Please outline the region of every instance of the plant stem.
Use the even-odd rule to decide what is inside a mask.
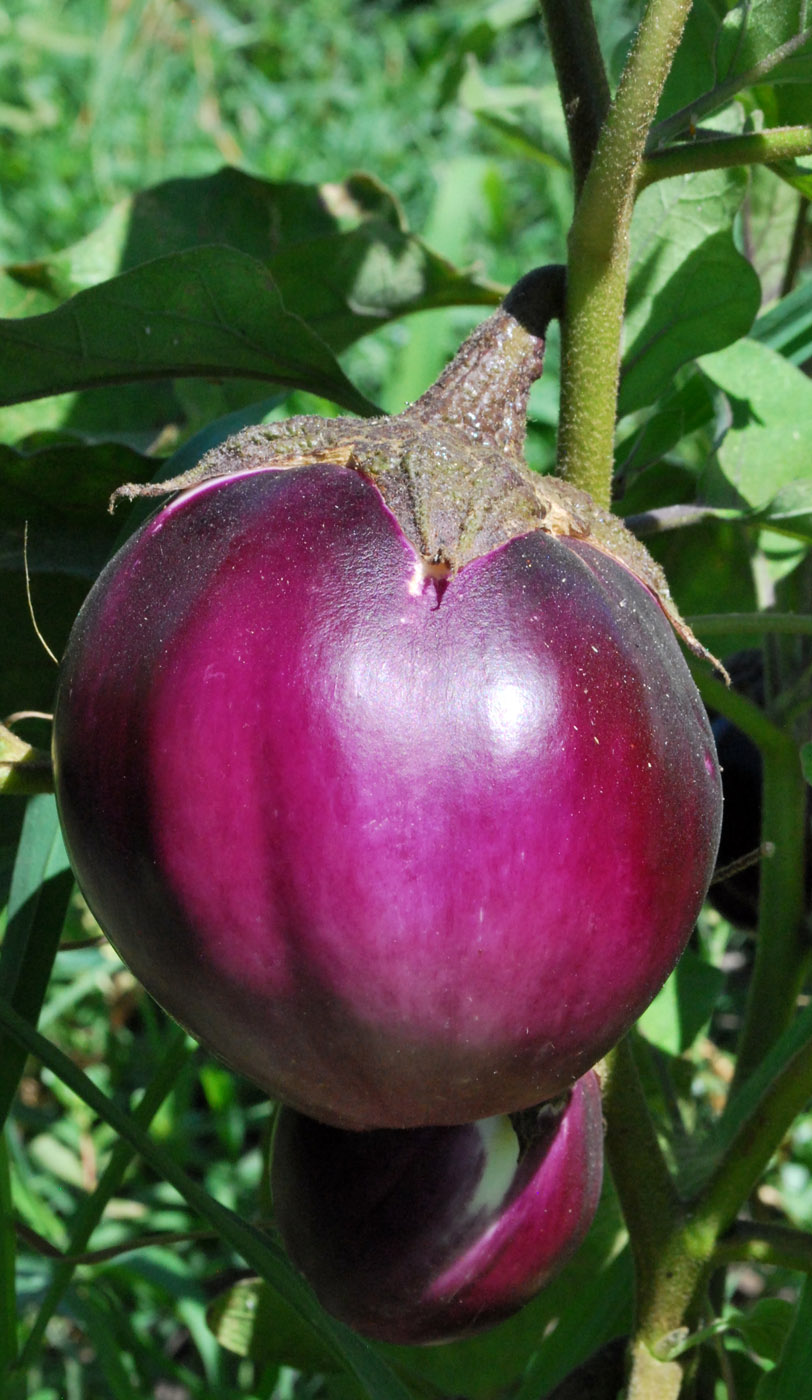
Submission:
[[[767,1055],[750,1082],[743,1087],[738,1097],[731,1096],[717,1132],[720,1154],[715,1169],[693,1203],[689,1231],[697,1240],[706,1238],[709,1233],[717,1240],[729,1229],[741,1207],[757,1184],[772,1156],[795,1119],[812,1096],[812,1007],[808,1007]]]
[[[810,205],[810,201],[805,195],[799,195],[798,208],[793,233],[792,241],[782,281],[780,296],[784,297],[794,288],[802,262],[805,242],[806,228]]]
[[[562,329],[562,381],[558,455],[560,474],[577,486],[590,492],[598,503],[607,507],[610,502],[614,435],[621,349],[622,322],[628,273],[629,235],[637,177],[646,137],[690,7],[690,0],[650,0],[604,126],[575,211],[569,237],[567,312]]]
[[[762,845],[771,844],[774,855],[762,864],[759,882],[759,915],[756,936],[756,955],[742,1031],[740,1036],[732,1092],[736,1092],[792,1020],[809,956],[809,945],[804,929],[805,899],[804,881],[807,791],[799,760],[797,745],[791,737],[782,734],[783,742],[763,751],[762,818]]]
[[[684,1249],[684,1211],[659,1146],[634,1059],[631,1038],[627,1036],[607,1057],[607,1071],[603,1087],[604,1106],[607,1125],[606,1150],[627,1225],[636,1274],[636,1321],[631,1354],[632,1368],[627,1400],[671,1400],[679,1394],[683,1371],[679,1365],[657,1355],[673,1331],[681,1325],[696,1296],[714,1241],[704,1240],[704,1248]]]
[[[690,616],[686,619],[693,631],[709,637],[734,633],[751,633],[756,636],[772,633],[795,635],[812,635],[812,615],[765,612],[755,613],[703,614]]]
[[[689,657],[687,663],[702,698],[708,708],[717,710],[752,739],[764,753],[784,749],[790,742],[782,729],[772,721],[756,703],[738,691],[707,674],[707,669]],[[797,764],[797,752],[793,746],[792,750]]]
[[[596,31],[590,0],[539,0],[551,50],[566,123],[574,176],[576,198],[583,187],[610,103],[610,90]]]
[[[713,1253],[713,1268],[741,1261],[747,1261],[778,1266],[798,1271],[812,1273],[812,1236],[809,1232],[778,1224],[737,1220],[719,1241]]]
[[[755,164],[773,164],[778,161],[812,154],[812,126],[794,126],[738,135],[723,135],[681,144],[651,154],[643,160],[638,177],[637,186],[638,192],[655,182],[663,179],[702,171]]]

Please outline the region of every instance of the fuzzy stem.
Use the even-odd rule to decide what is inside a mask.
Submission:
[[[637,177],[647,135],[690,8],[690,0],[650,0],[600,137],[570,229],[567,308],[562,337],[562,381],[559,435],[559,473],[575,485],[590,492],[598,503],[607,507],[610,501],[614,434],[621,349],[622,322],[628,273],[629,235]]]
[[[627,1225],[636,1274],[636,1312],[628,1400],[673,1400],[679,1393],[683,1374],[681,1366],[664,1356],[670,1335],[680,1326],[694,1303],[713,1244],[713,1239],[695,1240],[693,1249],[685,1249],[685,1224],[683,1209],[660,1148],[637,1071],[630,1038],[626,1037],[609,1055],[603,1088],[604,1106],[607,1125],[606,1151]]]
[[[590,0],[539,0],[552,55],[567,128],[574,178],[576,197],[583,187],[610,103],[610,90],[599,44]]]
[[[652,154],[642,161],[637,183],[638,192],[655,182],[663,179],[702,171],[755,164],[769,164],[812,154],[812,126],[792,126],[739,135],[721,135],[675,146]]]

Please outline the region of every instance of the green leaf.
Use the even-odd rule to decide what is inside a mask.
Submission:
[[[58,945],[70,895],[73,888],[73,880],[58,821],[55,802],[51,795],[38,795],[28,800],[9,893],[7,925],[0,955],[0,996],[7,1000],[23,1018],[36,1025]],[[0,1036],[0,1124],[4,1123],[16,1091],[26,1055],[15,1040]]]
[[[707,1326],[679,1341],[669,1353],[672,1358],[687,1353],[715,1337],[725,1336],[727,1347],[733,1350],[747,1350],[772,1365],[780,1354],[791,1327],[795,1309],[790,1301],[779,1298],[764,1298],[758,1300],[747,1313],[734,1309],[727,1309],[722,1317],[716,1319]],[[729,1347],[732,1333],[734,1337],[733,1347]]]
[[[742,210],[738,236],[761,283],[764,304],[781,298],[787,269],[788,251],[792,246],[797,221],[799,200],[798,195],[788,182],[777,178],[771,167],[757,164],[750,168],[748,196]]]
[[[713,350],[723,348],[748,332],[760,302],[760,284],[751,266],[736,249],[730,232],[718,232],[689,254],[668,282],[649,298],[647,322],[630,342],[623,361],[619,406],[620,416],[647,405],[665,389],[675,373],[685,363]]]
[[[758,1356],[773,1363],[777,1361],[788,1336],[794,1319],[795,1309],[790,1301],[780,1298],[764,1298],[758,1300],[747,1313],[736,1312],[727,1321],[741,1334],[749,1348]]]
[[[756,1400],[797,1400],[807,1392],[809,1380],[809,1340],[812,1335],[812,1279],[806,1278],[796,1310],[793,1325],[786,1339],[777,1366],[760,1380],[756,1393]]]
[[[169,180],[118,204],[97,230],[70,248],[39,262],[8,268],[0,287],[0,307],[7,316],[32,315],[130,269],[170,254],[215,244],[245,253],[268,269],[286,308],[302,318],[335,350],[344,348],[360,336],[405,313],[432,307],[461,304],[494,304],[501,291],[477,276],[461,272],[430,250],[409,231],[395,197],[371,176],[357,175],[343,182],[318,185],[265,181],[228,167],[206,178]]]
[[[784,487],[764,506],[743,518],[747,524],[754,523],[766,526],[775,531],[812,543],[812,477],[805,480],[794,481]]]
[[[691,1046],[702,1029],[709,1021],[725,980],[722,972],[700,958],[689,949],[683,956],[672,974],[640,1019],[638,1027],[650,1042],[671,1055],[680,1055]]]
[[[764,506],[782,489],[797,480],[812,479],[812,459],[809,448],[812,437],[812,383],[803,373],[773,351],[749,338],[716,354],[705,356],[699,364],[704,373],[726,393],[731,406],[732,421],[718,452],[719,472],[712,470],[708,475],[704,491],[709,504]]]
[[[756,274],[735,247],[730,226],[745,191],[742,172],[715,171],[654,185],[642,193],[632,224],[632,250],[626,312],[626,350],[622,370],[619,409],[620,417],[653,401],[666,389],[678,367],[714,348],[721,348],[747,332],[759,308],[760,290]]]
[[[96,385],[183,375],[249,376],[306,389],[365,415],[375,410],[347,379],[324,342],[298,317],[286,311],[272,277],[255,259],[231,249],[204,247],[159,258],[78,294],[56,310],[40,316],[2,322],[0,405]]]
[[[682,529],[648,537],[645,544],[665,570],[671,591],[684,617],[713,613],[750,613],[758,610],[752,572],[751,543],[737,523],[721,519],[706,519],[688,529]],[[729,639],[731,649],[752,644],[748,637],[738,638],[734,636]]]
[[[214,1300],[207,1310],[207,1322],[220,1345],[239,1356],[249,1357],[260,1366],[285,1365],[303,1371],[331,1372],[337,1369],[335,1354],[315,1338],[312,1331],[278,1293],[259,1278],[242,1279]]]
[[[801,746],[800,755],[802,771],[805,779],[812,786],[812,742],[806,742]]]
[[[656,464],[686,437],[711,423],[714,415],[713,395],[704,377],[698,373],[686,371],[688,378],[670,386],[659,399],[644,422],[637,424],[618,444],[616,451],[617,472],[622,475],[631,472],[638,473]],[[636,504],[632,509],[640,509]]]
[[[812,199],[812,168],[798,160],[786,160],[774,162],[769,169],[803,196],[807,200]]]
[[[808,29],[807,7],[802,0],[753,0],[732,4],[724,0],[694,0],[660,106],[660,120],[677,111],[694,106],[700,116],[716,110],[730,101],[736,93],[753,82],[752,73],[758,64],[761,70],[757,81],[764,83],[809,81],[812,76],[812,30]]]
[[[717,52],[718,72],[721,81],[728,81],[735,75],[746,74],[770,55],[777,55],[781,48],[804,34],[807,7],[802,0],[749,0],[746,5],[737,5],[728,11],[720,28]],[[770,72],[770,81],[797,79],[804,74],[812,77],[812,31],[806,30],[810,37],[791,59],[786,59]]]

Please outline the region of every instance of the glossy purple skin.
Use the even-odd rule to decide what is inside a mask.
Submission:
[[[289,1254],[328,1311],[366,1336],[393,1343],[414,1344],[451,1340],[479,1332],[510,1316],[538,1293],[563,1266],[586,1235],[597,1208],[602,1182],[603,1132],[600,1095],[596,1076],[591,1071],[574,1086],[562,1117],[547,1121],[522,1155],[509,1118],[471,1125],[355,1133],[322,1124],[286,1107],[280,1110],[275,1130],[272,1180],[275,1220]],[[489,1158],[496,1155],[480,1132],[492,1127],[512,1146],[514,1165],[510,1176],[498,1165],[499,1193],[482,1178]]]
[[[104,571],[79,615],[64,657],[56,710],[54,752],[58,803],[71,860],[91,909],[127,963],[159,1002],[206,1045],[270,1094],[324,1121],[355,1129],[467,1122],[553,1098],[587,1070],[636,1019],[671,971],[690,933],[713,869],[720,819],[720,783],[708,721],[669,625],[654,598],[626,569],[587,544],[533,532],[465,566],[444,587],[418,577],[416,555],[374,486],[346,467],[319,466],[218,478],[178,497],[142,527]]]

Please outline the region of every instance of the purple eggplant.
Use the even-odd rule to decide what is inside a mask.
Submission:
[[[324,1125],[286,1107],[280,1110],[275,1130],[272,1178],[275,1219],[288,1252],[327,1310],[362,1334],[391,1343],[414,1344],[452,1340],[479,1332],[510,1316],[541,1290],[574,1253],[592,1223],[602,1187],[603,1130],[598,1079],[591,1071],[560,1101],[511,1117],[495,1117],[469,1125],[355,1132]]]

